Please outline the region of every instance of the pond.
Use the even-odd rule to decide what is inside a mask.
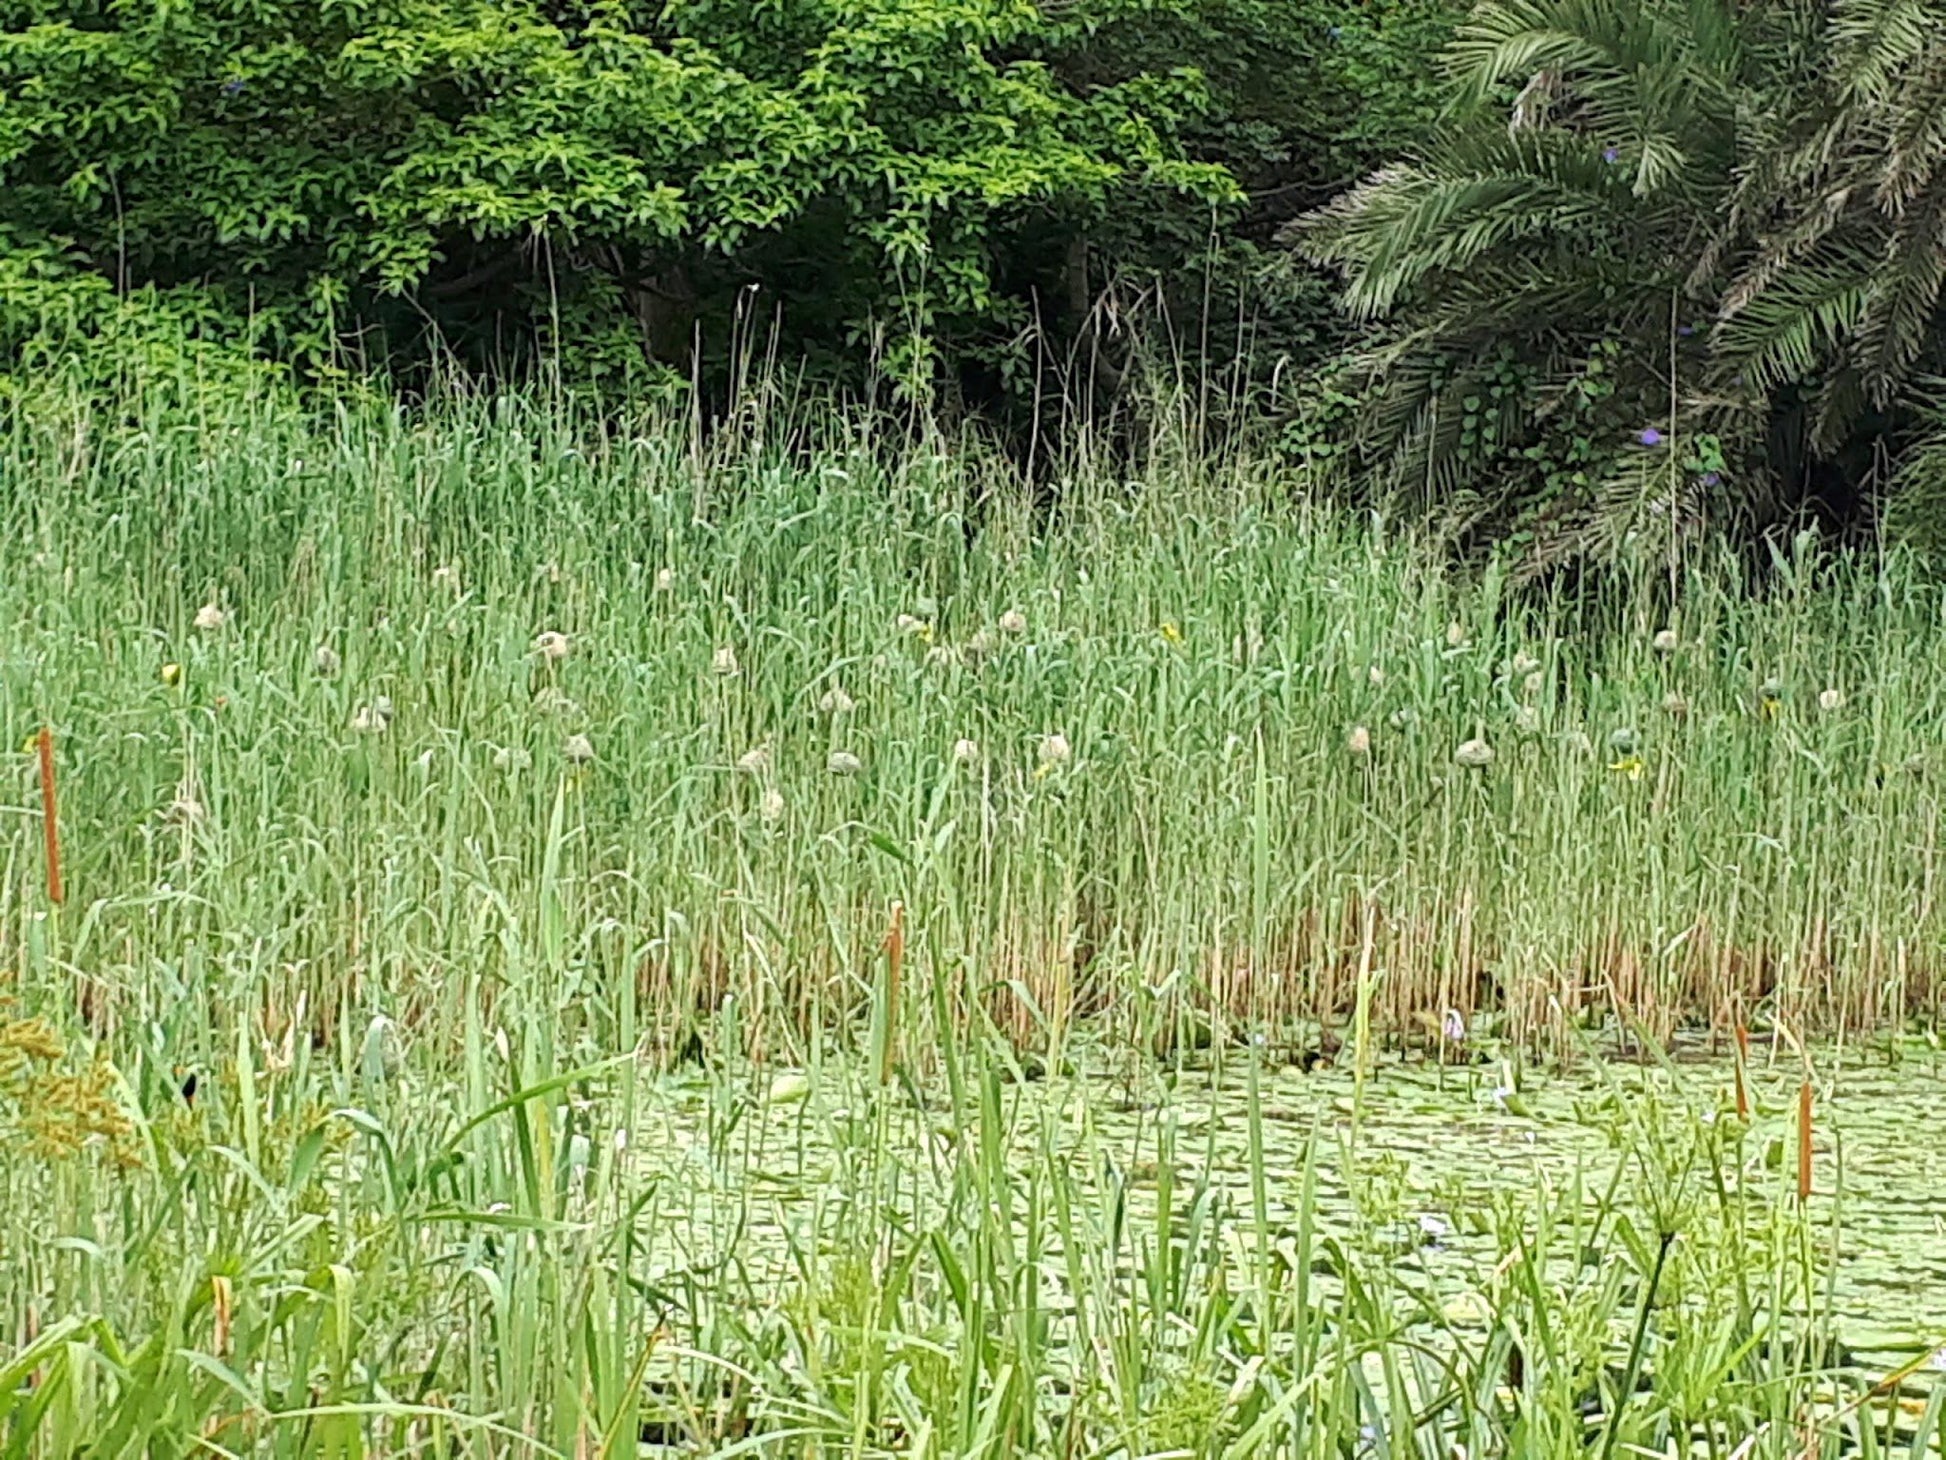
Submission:
[[[1363,1242],[1389,1241],[1417,1279],[1449,1298],[1462,1297],[1493,1250],[1488,1213],[1498,1198],[1601,1189],[1623,1157],[1613,1137],[1618,1112],[1651,1099],[1703,1111],[1703,1120],[1734,1119],[1735,1065],[1720,1056],[1679,1065],[1621,1064],[1515,1075],[1499,1061],[1461,1067],[1389,1058],[1373,1068],[1362,1093],[1344,1069],[1261,1068],[1258,1078],[1267,1216],[1273,1232],[1293,1230],[1308,1142],[1316,1135],[1316,1219],[1322,1233],[1348,1235],[1363,1217]],[[660,1185],[649,1246],[652,1282],[673,1283],[734,1264],[752,1296],[787,1284],[852,1216],[914,1231],[937,1219],[951,1197],[951,1152],[975,1141],[982,1119],[973,1093],[957,1120],[943,1088],[903,1089],[874,1104],[858,1072],[829,1065],[817,1072],[670,1075],[641,1092],[628,1152],[632,1182]],[[1935,1049],[1912,1043],[1893,1051],[1811,1051],[1814,1104],[1813,1218],[1832,1265],[1839,1335],[1864,1373],[1887,1373],[1946,1343],[1946,1146],[1936,1112],[1946,1064]],[[1070,1069],[1059,1077],[1004,1085],[995,1112],[1011,1169],[1052,1161],[1096,1197],[1114,1183],[1132,1227],[1153,1218],[1165,1176],[1177,1210],[1205,1182],[1218,1220],[1239,1229],[1253,1217],[1249,1064],[1233,1055],[1216,1070]],[[1793,1169],[1803,1058],[1782,1049],[1754,1054],[1746,1077],[1752,1117],[1734,1152],[1748,1171]],[[1047,1258],[1049,1307],[1063,1307],[1056,1242]],[[1344,1170],[1355,1162],[1364,1206],[1353,1203]]]

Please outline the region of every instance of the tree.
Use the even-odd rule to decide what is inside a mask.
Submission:
[[[1046,19],[1024,0],[799,0],[776,6],[693,0],[664,5],[536,0],[194,0],[159,7],[128,0],[0,0],[0,233],[36,260],[37,301],[65,277],[94,318],[105,308],[96,280],[122,298],[147,287],[178,308],[254,323],[256,336],[301,359],[334,359],[350,339],[390,353],[422,333],[486,357],[545,336],[582,371],[646,359],[681,371],[697,316],[763,285],[806,330],[833,342],[884,318],[921,341],[996,316],[995,261],[1011,233],[1048,214],[1079,220],[1176,192],[1218,202],[1234,191],[1222,167],[1185,161],[1157,119],[1195,104],[1195,75],[1110,79],[1079,94],[1033,56]],[[16,273],[0,300],[27,301],[29,276]]]

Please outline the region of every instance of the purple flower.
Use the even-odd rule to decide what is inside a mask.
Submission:
[[[1705,473],[1699,479],[1702,486],[1709,488],[1713,488],[1721,484],[1721,475],[1713,470]]]
[[[1696,330],[1693,325],[1685,324],[1678,327],[1677,332],[1680,337],[1687,338],[1694,336]]]
[[[1616,164],[1620,161],[1621,155],[1619,147],[1611,146],[1604,149],[1602,156],[1605,163],[1612,165]]]
[[[1661,445],[1664,439],[1662,433],[1655,427],[1643,428],[1639,435],[1640,444],[1646,447],[1655,447]]]

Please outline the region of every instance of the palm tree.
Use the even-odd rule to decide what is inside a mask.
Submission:
[[[1706,266],[1738,182],[1739,136],[1777,30],[1767,7],[1728,0],[1485,0],[1461,28],[1449,55],[1455,98],[1447,123],[1417,160],[1392,166],[1297,225],[1289,236],[1310,259],[1342,271],[1344,307],[1385,330],[1354,367],[1367,399],[1355,455],[1370,490],[1430,509],[1452,529],[1517,534],[1534,568],[1699,520],[1758,438],[1735,396],[1717,388],[1708,372],[1708,325],[1722,281]]]

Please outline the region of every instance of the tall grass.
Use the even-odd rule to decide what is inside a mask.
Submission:
[[[1774,563],[1760,592],[1724,558],[1684,566],[1673,611],[1661,563],[1601,595],[1514,600],[1494,576],[1455,584],[1404,538],[1293,503],[1275,471],[1246,463],[1185,481],[1073,480],[1047,523],[984,457],[931,441],[888,447],[835,422],[801,421],[790,449],[730,434],[701,449],[678,424],[600,431],[524,400],[453,402],[420,416],[351,405],[329,420],[220,402],[151,419],[17,418],[0,448],[12,565],[0,590],[0,724],[12,749],[50,722],[59,746],[77,999],[98,1030],[151,1027],[174,1061],[216,1058],[235,1017],[275,1044],[376,1015],[454,1047],[453,977],[478,977],[487,1003],[536,984],[568,1000],[590,1048],[616,1048],[623,992],[672,1040],[734,992],[746,1039],[780,1056],[863,1013],[892,903],[906,906],[909,983],[913,1049],[981,1003],[1026,1040],[1085,1016],[1152,1033],[1192,1008],[1250,1025],[1346,1014],[1364,962],[1381,1030],[1448,1009],[1498,1008],[1522,1038],[1617,1009],[1663,1033],[1680,1018],[1858,1028],[1936,1009],[1942,917],[1935,886],[1945,597],[1901,567],[1801,550]],[[23,754],[5,835],[11,928],[39,906],[21,899],[38,834]],[[359,733],[381,695],[396,711],[381,733]],[[1455,759],[1475,739],[1493,755],[1481,770]],[[565,658],[535,652],[543,633],[565,636]]]
[[[1044,511],[978,451],[832,419],[740,420],[706,443],[677,421],[600,426],[528,399],[451,400],[415,414],[353,401],[329,416],[227,397],[115,418],[57,404],[14,415],[0,440],[9,569],[0,583],[1,935],[13,1031],[64,1030],[75,1047],[0,1068],[120,1087],[77,1154],[9,1164],[0,1240],[0,1442],[13,1454],[628,1453],[640,1440],[726,1454],[1628,1454],[1695,1436],[1717,1453],[1800,1455],[1845,1433],[1926,1453],[1892,1390],[1833,1411],[1820,1240],[1778,1176],[1740,1150],[1741,1119],[1617,1097],[1618,1173],[1483,1209],[1491,1255],[1460,1286],[1399,1259],[1400,1197],[1355,1149],[1266,1137],[1259,1061],[1360,1007],[1355,1105],[1365,1105],[1369,1040],[1450,1008],[1511,1040],[1576,1041],[1580,1022],[1885,1026],[1933,1007],[1941,918],[1933,899],[1942,599],[1901,568],[1797,552],[1756,593],[1728,559],[1683,565],[1673,614],[1661,563],[1599,595],[1529,599],[1441,573],[1409,539],[1295,503],[1273,467],[1242,462],[1161,482],[1078,478]],[[1247,1031],[1242,1153],[1159,1105],[1129,1142],[1104,1134],[1105,1070]],[[65,905],[46,899],[36,735],[56,746]],[[1247,1211],[1213,1178],[1219,1155],[1249,1170]],[[1351,1208],[1327,1221],[1321,1171]]]

